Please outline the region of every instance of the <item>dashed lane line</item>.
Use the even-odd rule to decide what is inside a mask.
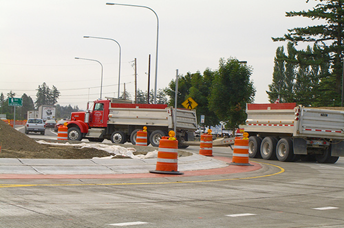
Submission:
[[[147,224],[147,222],[144,222],[138,221],[136,222],[132,222],[118,223],[110,224],[108,225],[115,226],[122,226],[120,227],[126,226],[141,225]]]
[[[337,207],[320,207],[318,208],[314,208],[312,209],[319,210],[327,210],[340,209]]]

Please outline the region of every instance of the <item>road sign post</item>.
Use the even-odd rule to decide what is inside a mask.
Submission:
[[[14,108],[14,119],[13,128],[15,128],[15,124],[16,106],[23,106],[22,99],[23,98],[12,98],[14,97],[8,99],[8,104],[9,106],[13,106]]]

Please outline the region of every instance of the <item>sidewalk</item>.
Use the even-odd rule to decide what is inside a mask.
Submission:
[[[83,159],[28,159],[0,158],[0,179],[111,179],[134,178],[153,178],[171,176],[175,175],[163,174],[156,174],[148,172],[156,169],[156,159]],[[260,169],[262,166],[256,163],[251,163],[253,166],[247,166],[229,165],[231,158],[219,157],[208,157],[196,154],[185,157],[178,158],[178,171],[185,174],[180,176],[195,176],[216,175],[249,172]]]
[[[117,174],[140,173],[146,173],[151,170],[155,170],[157,158],[153,159],[27,159],[5,158],[0,158],[0,174],[26,174],[45,175],[68,174]],[[207,157],[196,154],[189,156],[178,158],[178,171],[202,170],[226,167],[228,163],[211,157]]]

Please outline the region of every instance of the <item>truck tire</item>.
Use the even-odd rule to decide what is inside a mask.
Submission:
[[[324,149],[322,154],[319,154],[315,155],[315,157],[318,163],[329,163],[333,164],[340,158],[336,156],[331,156],[331,147],[332,146],[328,147]]]
[[[276,149],[277,139],[274,137],[266,137],[262,140],[261,147],[261,155],[263,159],[267,160],[271,160],[276,159]]]
[[[289,138],[281,138],[278,142],[276,148],[276,155],[278,160],[284,162],[288,162],[293,161],[294,156],[293,149],[293,143],[291,139]]]
[[[68,140],[77,141],[81,141],[82,137],[82,135],[80,129],[77,127],[72,127],[68,129]]]
[[[137,132],[141,130],[142,129],[136,129],[131,133],[130,138],[130,140],[133,145],[136,145],[136,142]],[[147,132],[147,147],[150,143],[149,136],[149,132]]]
[[[249,139],[249,157],[252,158],[256,158],[261,157],[260,152],[260,150],[262,139],[256,136],[250,136]]]
[[[156,130],[152,132],[149,137],[150,142],[152,146],[157,147],[159,146],[159,144],[161,137],[168,135],[163,131],[161,130]]]
[[[111,138],[112,143],[119,144],[123,144],[127,141],[126,134],[124,132],[120,131],[116,131],[112,133]]]

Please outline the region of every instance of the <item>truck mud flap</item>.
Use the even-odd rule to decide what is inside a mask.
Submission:
[[[294,138],[293,140],[293,144],[294,154],[303,155],[307,155],[307,141],[305,139],[301,138]]]
[[[344,156],[344,141],[333,141],[331,147],[331,156]]]

